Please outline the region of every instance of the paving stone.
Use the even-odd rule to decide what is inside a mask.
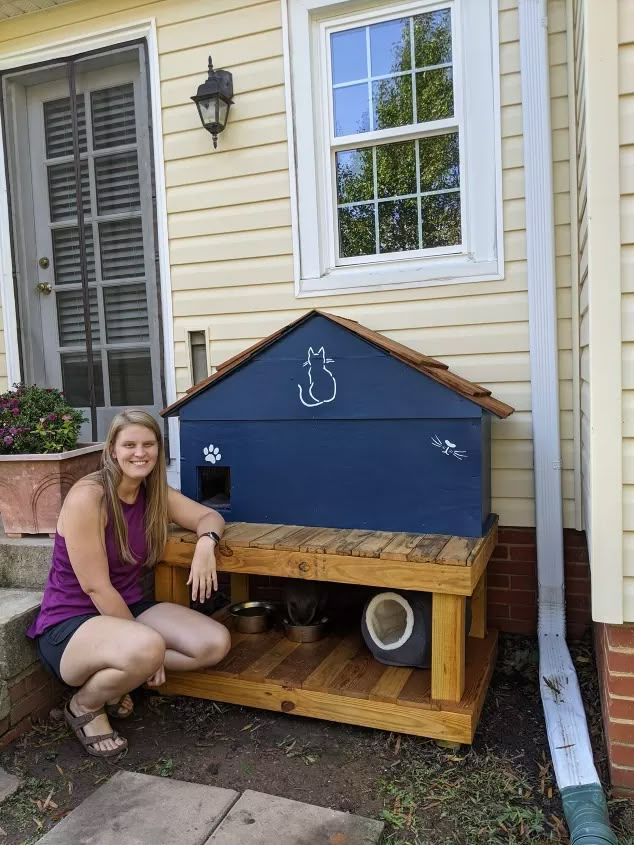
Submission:
[[[244,793],[209,839],[205,845],[306,845],[377,845],[384,826],[382,822],[249,790]]]
[[[41,591],[0,588],[0,678],[7,680],[13,678],[38,659],[33,644],[25,635],[26,630],[35,617],[39,608],[42,595]]]
[[[21,785],[22,781],[14,775],[7,772],[2,768],[0,766],[0,802],[3,801],[15,792]]]
[[[120,772],[97,790],[39,841],[38,845],[129,845],[202,845],[239,796],[236,791],[129,772]]]

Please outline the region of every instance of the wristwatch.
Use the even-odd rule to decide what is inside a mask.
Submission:
[[[209,532],[204,532],[203,534],[199,535],[198,539],[205,536],[209,536],[211,538],[215,541],[216,546],[219,545],[220,541],[220,537],[216,532],[212,531],[207,531]]]

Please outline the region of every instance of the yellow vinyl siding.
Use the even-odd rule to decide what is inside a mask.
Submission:
[[[624,621],[634,621],[634,14],[630,3],[619,0],[619,145],[621,205],[620,209],[621,233],[622,348],[623,412],[623,538],[624,568]]]
[[[505,274],[502,281],[458,284],[420,289],[295,298],[294,286],[281,10],[279,1],[219,0],[165,0],[147,4],[132,0],[109,0],[106,15],[101,4],[82,1],[0,24],[0,50],[14,52],[155,17],[158,31],[177,388],[179,395],[191,385],[187,331],[208,330],[213,367],[315,306],[352,318],[401,342],[444,360],[457,372],[490,388],[496,396],[517,408],[509,420],[493,422],[492,479],[493,507],[504,525],[534,525],[532,444],[521,96],[517,0],[499,0],[501,131],[502,135]],[[568,108],[565,0],[548,0],[555,196],[557,302],[559,323],[561,419],[565,523],[574,526],[574,446],[568,147]],[[189,98],[203,79],[210,52],[217,67],[229,67],[234,75],[235,103],[217,151],[212,150],[210,136],[201,129]]]

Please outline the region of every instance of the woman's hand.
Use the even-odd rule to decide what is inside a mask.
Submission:
[[[162,686],[165,682],[166,678],[164,665],[162,664],[150,678],[146,682],[148,686],[153,687],[157,687]]]
[[[218,587],[215,554],[215,541],[211,537],[204,535],[197,542],[192,562],[187,585],[192,585],[192,600],[202,602],[211,596],[212,590],[217,591]]]

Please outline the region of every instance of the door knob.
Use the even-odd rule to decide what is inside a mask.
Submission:
[[[52,291],[52,285],[49,283],[37,283],[36,288],[41,294],[45,295],[49,295]]]

